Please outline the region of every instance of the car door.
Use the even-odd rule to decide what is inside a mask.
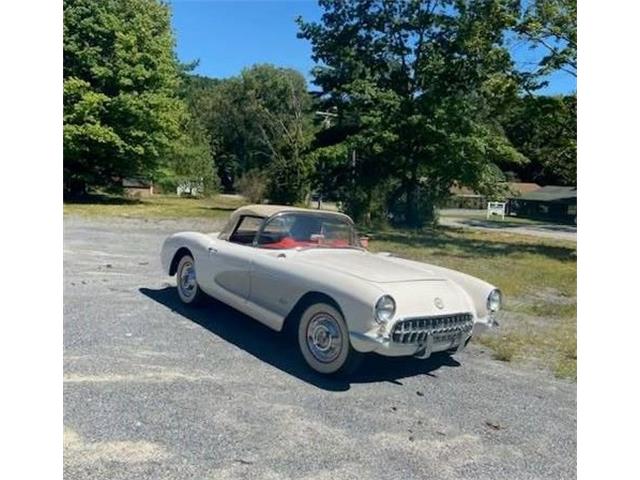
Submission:
[[[208,249],[205,270],[203,274],[207,277],[204,281],[210,288],[212,295],[222,301],[234,305],[241,305],[248,300],[251,288],[252,248],[253,239],[263,219],[259,217],[244,216],[240,218],[236,227],[227,241],[214,241]]]
[[[294,273],[288,257],[291,253],[286,251],[270,251],[258,249],[252,264],[252,271],[251,288],[249,300],[252,304],[277,316],[285,316],[293,307],[300,295],[306,291],[306,286]]]
[[[284,215],[279,217],[272,218],[262,230],[257,242],[261,246],[267,248],[257,248],[252,265],[251,290],[249,300],[251,304],[272,314],[281,317],[287,314],[305,289],[306,285],[302,284],[292,270],[289,260],[290,250],[279,248],[281,239],[290,235],[292,217]]]

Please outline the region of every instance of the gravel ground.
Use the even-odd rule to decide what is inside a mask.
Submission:
[[[438,355],[428,360],[368,358],[360,374],[348,380],[327,380],[307,371],[288,338],[215,301],[199,309],[182,307],[169,279],[159,268],[159,251],[165,235],[185,229],[213,231],[219,226],[200,222],[64,218],[64,478],[155,479],[297,478],[326,479],[568,479],[576,477],[576,384],[557,380],[543,372],[518,368],[491,359],[489,353],[475,344],[454,359]]]

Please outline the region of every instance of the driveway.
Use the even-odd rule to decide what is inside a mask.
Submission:
[[[570,241],[577,241],[577,227],[572,225],[568,225],[548,223],[520,223],[507,216],[504,220],[498,220],[488,221],[481,217],[483,211],[476,210],[452,209],[442,209],[440,213],[439,223],[444,226],[475,229],[476,230],[510,233],[533,236],[552,239]]]
[[[166,235],[184,229],[216,230],[212,222],[148,221],[64,217],[64,466],[66,479],[224,479],[228,478],[389,479],[570,479],[576,477],[576,385],[541,372],[518,368],[494,360],[477,344],[453,358],[439,355],[428,360],[369,358],[360,374],[349,380],[330,380],[313,374],[302,364],[290,339],[213,300],[200,309],[181,306],[168,278],[159,269],[159,250]]]

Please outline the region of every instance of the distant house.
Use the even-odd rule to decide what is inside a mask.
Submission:
[[[135,177],[122,179],[122,185],[125,196],[136,197],[147,197],[153,195],[154,191],[153,187],[153,183],[149,180],[143,178]]]
[[[450,189],[450,196],[445,202],[443,206],[445,208],[483,209],[486,209],[488,200],[485,195],[480,194],[466,187],[455,186]],[[524,194],[535,191],[541,188],[538,184],[534,183],[514,182],[508,182],[507,185],[509,190],[514,197],[518,197]]]
[[[519,196],[540,190],[542,187],[536,183],[518,182],[509,182],[508,184],[511,195],[515,196]]]
[[[577,187],[573,186],[546,186],[537,190],[510,197],[508,203],[508,208],[509,214],[525,217],[541,219],[565,223],[575,223],[577,214]]]

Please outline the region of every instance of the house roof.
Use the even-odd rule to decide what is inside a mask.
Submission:
[[[541,186],[535,183],[519,182],[509,182],[508,185],[509,189],[512,193],[521,195],[527,193],[539,190]]]
[[[546,186],[534,191],[526,193],[514,198],[520,200],[543,201],[556,201],[577,198],[577,187],[573,186]]]

